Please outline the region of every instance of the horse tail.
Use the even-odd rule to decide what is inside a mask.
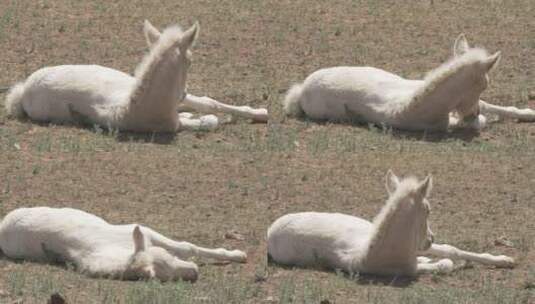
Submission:
[[[303,84],[294,84],[289,90],[286,95],[282,102],[284,113],[288,116],[299,117],[304,116],[304,112],[300,105],[300,101],[302,98]]]
[[[24,85],[25,84],[21,82],[16,84],[10,88],[5,101],[4,105],[8,115],[14,118],[20,119],[25,117],[28,114],[24,110],[22,102],[25,89]]]

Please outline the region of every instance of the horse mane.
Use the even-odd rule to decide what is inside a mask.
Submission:
[[[135,101],[140,93],[144,92],[149,85],[153,77],[152,76],[156,66],[166,54],[170,47],[180,39],[184,32],[182,28],[176,24],[165,29],[156,44],[151,48],[149,53],[145,55],[141,62],[135,70],[134,75],[139,85],[137,87],[132,93],[130,100]]]
[[[403,198],[409,195],[416,189],[417,189],[420,183],[416,177],[410,176],[400,181],[398,187],[394,193],[389,197],[387,201],[373,221],[374,231],[370,241],[369,245],[372,246],[376,243],[378,239],[382,239],[384,234],[388,230],[389,224],[399,208],[402,206]]]
[[[428,95],[435,90],[437,86],[456,73],[464,67],[483,61],[488,58],[489,54],[485,49],[479,48],[471,48],[465,53],[463,55],[451,58],[440,66],[428,72],[426,76],[424,77],[422,86],[418,89],[412,97],[411,100],[403,110],[404,111],[410,110],[419,105],[425,98]]]

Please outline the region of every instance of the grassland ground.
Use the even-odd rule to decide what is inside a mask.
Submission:
[[[114,223],[141,222],[174,238],[209,246],[224,246],[248,251],[248,264],[215,265],[201,261],[201,274],[198,283],[125,282],[90,279],[67,268],[30,263],[16,263],[0,257],[0,303],[40,303],[55,290],[74,303],[535,303],[535,123],[496,122],[479,134],[463,132],[441,134],[406,133],[369,126],[324,124],[284,118],[279,103],[288,87],[318,68],[336,65],[368,65],[382,68],[410,78],[418,78],[450,57],[454,38],[463,31],[472,44],[486,47],[490,52],[501,50],[503,57],[482,97],[491,103],[535,107],[535,4],[529,0],[501,1],[357,1],[162,1],[59,1],[0,1],[0,86],[9,86],[44,65],[94,63],[131,73],[147,49],[141,31],[144,18],[161,27],[176,22],[186,26],[199,19],[201,30],[188,80],[188,90],[197,95],[207,95],[228,103],[270,107],[271,119],[267,126],[240,121],[213,132],[180,132],[176,136],[109,132],[101,129],[46,125],[8,119],[0,106],[0,217],[18,206],[69,206],[95,213]],[[312,210],[348,213],[372,219],[387,198],[382,179],[389,168],[400,174],[435,175],[435,185],[431,198],[431,226],[438,240],[470,250],[506,254],[518,259],[518,267],[504,270],[473,265],[449,275],[426,275],[413,282],[399,278],[353,277],[319,270],[289,269],[266,263],[265,230],[274,219],[288,212]],[[243,241],[225,237],[230,231],[243,236]]]

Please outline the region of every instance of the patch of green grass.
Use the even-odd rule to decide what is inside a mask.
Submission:
[[[4,38],[5,33],[7,29],[11,27],[18,28],[18,20],[16,20],[16,9],[15,5],[10,5],[2,12],[0,12],[0,40],[1,42]]]
[[[471,289],[459,288],[449,288],[439,287],[435,288],[417,287],[408,290],[397,298],[397,303],[409,304],[430,303],[444,304],[455,303],[502,303],[506,304],[527,303],[531,296],[527,291],[516,290],[502,285],[486,284],[480,288]]]

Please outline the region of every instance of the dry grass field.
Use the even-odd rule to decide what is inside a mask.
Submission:
[[[0,106],[0,218],[15,207],[40,205],[76,207],[97,214],[114,223],[140,222],[172,237],[207,246],[222,246],[246,250],[250,258],[247,264],[216,265],[204,262],[198,283],[125,282],[90,279],[66,267],[14,262],[0,256],[0,303],[45,303],[52,292],[58,292],[72,303],[535,303],[535,123],[497,122],[479,134],[464,132],[437,134],[406,133],[367,126],[334,125],[283,118],[279,102],[290,85],[319,68],[337,65],[372,65],[411,78],[418,78],[450,57],[454,39],[463,31],[472,44],[486,47],[490,52],[501,50],[503,56],[482,99],[502,105],[535,106],[535,4],[534,0],[414,1],[229,0],[155,1],[1,0],[0,5],[0,86],[8,86],[46,65],[85,63],[100,64],[131,73],[146,51],[142,28],[144,18],[161,27],[176,22],[186,26],[199,19],[201,30],[188,80],[189,91],[196,95],[207,95],[228,103],[269,107],[272,120],[266,125],[237,121],[212,132],[182,132],[176,135],[114,133],[95,128],[43,125],[8,119]],[[467,249],[515,256],[519,265],[513,269],[496,269],[475,264],[448,275],[424,275],[413,281],[404,278],[354,277],[319,270],[291,269],[266,263],[265,232],[271,222],[285,213],[308,210],[342,212],[372,219],[387,198],[383,180],[388,167],[400,174],[434,175],[431,222],[437,240]],[[243,241],[224,237],[229,232],[241,233]]]

